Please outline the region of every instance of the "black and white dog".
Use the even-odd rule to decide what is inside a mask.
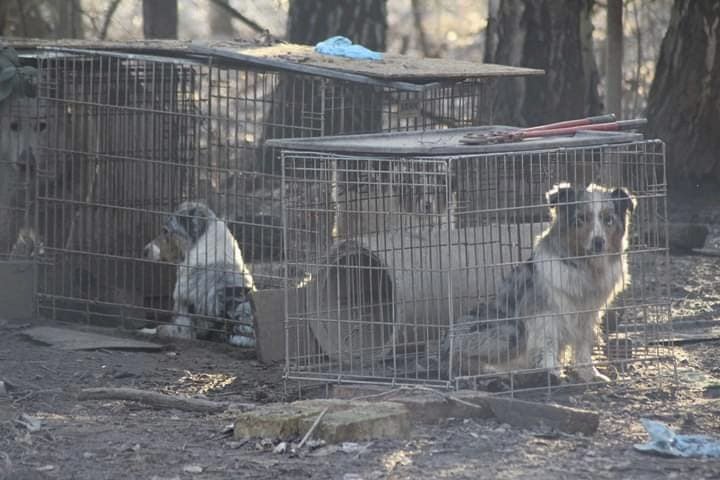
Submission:
[[[584,189],[577,189],[568,184],[559,184],[546,194],[552,216],[551,224],[536,240],[531,258],[516,266],[502,282],[493,304],[478,306],[474,311],[458,320],[454,336],[453,361],[465,375],[478,375],[485,365],[506,370],[543,368],[560,377],[563,358],[571,358],[574,370],[583,382],[610,380],[598,371],[592,362],[592,352],[596,339],[602,311],[629,282],[626,254],[630,216],[635,206],[635,198],[624,188],[611,189],[593,184]],[[444,347],[447,356],[450,348],[447,337]]]
[[[208,206],[200,202],[184,202],[166,220],[159,236],[144,247],[144,257],[154,260],[171,262],[177,264],[177,276],[173,293],[174,313],[172,324],[159,326],[157,332],[158,336],[181,338],[210,338],[218,331],[229,344],[251,348],[255,345],[254,326],[255,309],[253,299],[255,288],[253,279],[245,264],[238,244],[224,221],[218,218]]]

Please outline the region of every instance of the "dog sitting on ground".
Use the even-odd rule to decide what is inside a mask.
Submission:
[[[185,202],[165,221],[161,234],[144,247],[144,256],[150,259],[178,264],[175,287],[173,292],[174,314],[172,324],[159,326],[157,332],[159,336],[190,339],[195,338],[207,339],[215,337],[217,332],[230,344],[246,347],[255,346],[254,323],[255,309],[253,299],[255,288],[253,279],[245,264],[238,244],[224,221],[220,220],[208,206],[199,202]]]
[[[629,282],[626,254],[630,217],[635,205],[635,198],[624,188],[611,189],[592,184],[585,189],[576,189],[568,184],[561,184],[546,193],[552,216],[551,224],[536,240],[531,257],[525,262],[516,266],[503,281],[492,305],[483,305],[458,320],[454,333],[453,361],[465,375],[478,375],[485,364],[504,369],[548,369],[559,380],[563,358],[569,348],[575,372],[582,381],[609,381],[592,363],[592,351],[596,340],[602,311]],[[447,357],[450,348],[447,337],[443,348]]]

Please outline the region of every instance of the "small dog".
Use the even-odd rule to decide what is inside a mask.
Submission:
[[[255,309],[253,299],[255,288],[253,279],[245,264],[238,244],[225,223],[206,205],[200,202],[184,202],[164,223],[161,234],[144,247],[144,257],[154,260],[177,263],[177,277],[173,294],[175,316],[171,325],[160,326],[157,331],[159,336],[182,338],[211,338],[213,332],[220,331],[227,342],[237,346],[251,347],[255,346],[254,331]],[[208,317],[225,318],[224,328],[219,328],[218,321]]]
[[[577,375],[583,381],[609,381],[592,364],[592,352],[602,311],[629,282],[626,255],[630,217],[635,207],[635,198],[624,188],[611,189],[592,184],[585,189],[576,189],[568,184],[559,184],[546,194],[552,216],[551,224],[536,240],[533,252],[527,262],[517,265],[504,280],[492,305],[485,305],[458,320],[455,332],[454,361],[466,375],[475,375],[483,364],[527,369],[538,368],[548,369],[559,379],[563,357],[569,347]],[[449,354],[448,338],[443,348]]]
[[[24,227],[19,230],[17,239],[11,250],[9,257],[10,260],[25,260],[43,256],[45,253],[44,243],[42,241],[32,228]]]

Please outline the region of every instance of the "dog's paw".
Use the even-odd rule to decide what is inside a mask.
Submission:
[[[142,328],[138,330],[137,329],[137,333],[141,335],[152,336],[158,335],[158,329],[156,328]]]
[[[246,348],[253,348],[256,346],[256,342],[255,338],[239,335],[232,335],[228,337],[228,343],[235,346]]]
[[[175,325],[159,325],[157,328],[157,336],[161,338],[168,338],[191,339],[195,338],[194,337],[192,329],[193,328],[181,326]]]
[[[587,368],[580,369],[576,372],[579,379],[584,382],[591,383],[608,383],[612,380],[607,376],[601,373],[595,367],[591,367]]]

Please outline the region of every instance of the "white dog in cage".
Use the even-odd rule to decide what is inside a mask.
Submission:
[[[543,368],[560,377],[563,358],[570,350],[573,367],[581,381],[609,381],[592,363],[592,352],[596,339],[602,311],[629,282],[626,254],[630,216],[635,206],[635,198],[624,188],[611,189],[593,184],[584,189],[577,189],[568,184],[560,184],[545,194],[552,213],[551,225],[536,240],[533,252],[528,261],[515,267],[504,280],[492,305],[485,305],[458,320],[453,348],[454,361],[466,375],[479,373],[483,364],[506,370]],[[447,339],[444,348],[450,350]]]
[[[200,202],[184,202],[164,223],[161,234],[144,247],[144,256],[152,260],[172,262],[178,264],[173,299],[174,317],[171,325],[163,325],[157,328],[158,336],[190,339],[195,338],[211,338],[214,332],[219,332],[228,343],[249,348],[255,346],[254,327],[255,309],[253,299],[255,288],[253,279],[245,264],[238,244],[224,221],[218,218],[208,206]]]

